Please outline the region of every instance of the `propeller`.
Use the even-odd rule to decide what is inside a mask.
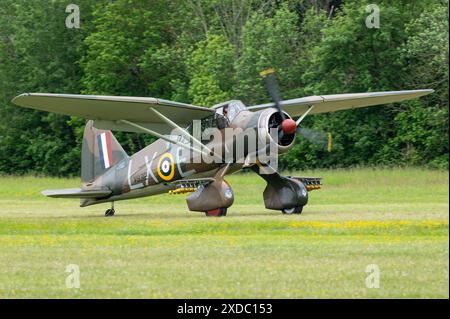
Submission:
[[[274,108],[276,108],[282,120],[281,124],[278,129],[279,133],[279,140],[285,135],[297,133],[307,140],[326,149],[331,153],[332,144],[331,133],[326,133],[319,131],[301,127],[297,127],[297,122],[290,118],[287,119],[282,109],[280,92],[274,68],[270,68],[260,72],[260,74],[264,80],[268,91],[274,104]]]
[[[268,69],[263,71],[259,74],[264,78],[266,85],[267,89],[275,106],[279,113],[281,117],[282,121],[280,128],[282,134],[292,134],[296,132],[297,126],[296,122],[290,118],[286,118],[281,106],[281,99],[275,71],[272,67]]]

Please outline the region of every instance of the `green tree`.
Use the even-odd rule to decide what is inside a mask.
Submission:
[[[405,82],[413,88],[431,88],[435,90],[433,94],[427,97],[404,105],[402,111],[395,118],[397,133],[389,142],[388,146],[385,148],[386,156],[401,158],[415,165],[423,165],[427,163],[434,167],[448,168],[449,149],[448,95],[448,78],[449,74],[448,63],[449,56],[448,41],[448,11],[440,4],[428,7],[418,18],[412,20],[406,27],[408,38],[405,44],[399,49],[402,61],[405,66]]]
[[[225,101],[231,98],[231,89],[233,85],[233,64],[235,52],[233,47],[223,36],[217,35],[209,35],[206,40],[199,42],[197,48],[193,52],[188,62],[188,70],[190,77],[189,94],[194,104],[207,106],[211,106],[217,103]]]
[[[78,1],[82,14],[82,29],[67,29],[65,23],[67,2],[59,0],[49,2],[44,0],[29,1],[21,0],[15,1],[3,0],[0,9],[0,109],[1,122],[0,127],[0,172],[17,173],[33,172],[42,174],[65,175],[77,173],[79,169],[79,145],[76,136],[77,127],[70,126],[69,117],[23,109],[11,105],[10,100],[20,93],[29,92],[78,93],[81,71],[77,62],[83,53],[81,43],[87,31],[83,26],[89,23],[91,6],[90,1],[84,0]]]
[[[305,93],[309,95],[316,95],[404,89],[414,89],[415,87],[406,83],[407,72],[405,62],[401,60],[398,48],[405,44],[408,38],[404,25],[420,13],[418,6],[408,5],[390,5],[386,2],[379,3],[381,19],[381,28],[368,29],[364,23],[367,16],[366,4],[349,2],[345,4],[340,12],[331,20],[322,26],[322,39],[311,49],[309,66],[303,77],[306,86]],[[344,166],[368,164],[372,165],[401,163],[403,159],[386,157],[386,147],[397,134],[395,122],[395,117],[404,110],[401,104],[356,110],[352,110],[311,117],[305,124],[333,133],[334,151],[330,154],[324,154],[318,149],[313,157],[310,152],[303,162],[305,166]],[[298,149],[298,155],[303,155]]]
[[[333,150],[331,154],[299,137],[296,146],[280,160],[283,168],[294,169],[362,165],[394,165],[403,164],[424,165],[445,168],[448,164],[448,2],[432,0],[417,1],[395,0],[377,1],[381,11],[381,29],[368,29],[365,24],[367,1],[344,1],[332,15],[329,11],[329,1],[286,0],[279,1],[235,0],[143,0],[77,0],[81,13],[81,29],[67,29],[65,25],[67,3],[61,0],[3,0],[0,9],[0,173],[34,173],[56,175],[78,175],[81,138],[85,120],[18,108],[10,103],[11,97],[24,92],[72,93],[151,96],[208,106],[230,99],[239,98],[249,105],[267,102],[270,98],[259,75],[264,68],[273,67],[277,70],[282,97],[286,99],[304,96],[386,90],[433,88],[435,93],[422,99],[393,105],[332,113],[307,117],[301,126],[333,133]],[[127,151],[132,154],[154,140],[149,135],[114,132]]]
[[[271,67],[276,69],[279,80],[283,98],[289,98],[298,97],[301,91],[301,66],[298,57],[301,53],[301,48],[296,14],[288,9],[286,5],[277,10],[273,17],[268,17],[261,13],[255,13],[245,25],[243,32],[241,53],[235,64],[236,74],[236,84],[233,90],[237,96],[248,104],[253,104],[267,102],[269,97],[259,73],[265,69]]]
[[[131,96],[150,96],[171,98],[170,80],[173,78],[169,68],[165,69],[175,55],[163,44],[171,39],[170,25],[171,3],[157,0],[151,1],[119,0],[103,5],[97,5],[93,13],[92,31],[86,38],[84,42],[87,48],[86,53],[82,58],[81,63],[84,73],[81,81],[84,88],[83,93],[90,94],[97,94]],[[116,136],[127,152],[132,153],[136,152],[155,139],[145,134],[132,134],[117,132]],[[172,65],[176,65],[177,60],[172,60]],[[176,66],[171,69],[177,71]]]

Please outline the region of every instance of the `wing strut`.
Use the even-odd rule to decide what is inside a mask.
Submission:
[[[296,123],[297,127],[309,113],[314,107],[314,105],[311,105],[303,115],[302,113],[302,116],[298,119],[297,119]]]
[[[117,122],[129,125],[138,129],[144,132],[167,141],[167,142],[175,144],[179,146],[193,151],[201,154],[205,156],[208,156],[208,154],[196,148],[192,147],[191,146],[166,136],[147,128],[135,123],[125,120],[120,120]]]
[[[201,149],[203,147],[205,148],[207,152],[211,154],[212,152],[209,148],[205,146],[202,142],[197,139],[187,131],[181,127],[164,115],[151,106],[150,110],[154,112],[157,116],[169,125],[175,129],[179,130],[184,136],[190,139]]]

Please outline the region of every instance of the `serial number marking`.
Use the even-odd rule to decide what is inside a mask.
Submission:
[[[221,313],[224,314],[239,314],[243,313],[248,314],[268,314],[272,313],[272,304],[242,304],[236,303],[238,304],[222,304],[222,309]]]
[[[203,315],[207,317],[213,312],[223,314],[270,314],[273,312],[272,308],[272,304],[256,304],[248,303],[250,304],[231,303],[227,303],[221,304],[221,308],[213,308],[212,306],[204,305],[189,305],[186,303],[177,307],[177,314],[199,314]]]

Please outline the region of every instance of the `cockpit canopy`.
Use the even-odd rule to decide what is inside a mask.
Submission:
[[[215,105],[212,108],[216,110],[216,114],[223,116],[224,116],[224,108],[226,111],[226,116],[229,122],[231,123],[240,111],[246,110],[246,106],[239,100],[232,100],[226,102]]]
[[[219,129],[223,129],[229,126],[230,124],[240,112],[247,109],[245,105],[239,100],[232,100],[226,102],[215,105],[212,107],[216,112],[212,115],[205,118],[201,119],[201,125],[199,128],[202,135],[202,142],[206,142],[209,141],[209,138],[203,137],[203,133],[207,132],[208,129],[212,128]],[[193,123],[192,123],[185,129],[191,134],[193,134]],[[208,136],[208,134],[205,135]]]

